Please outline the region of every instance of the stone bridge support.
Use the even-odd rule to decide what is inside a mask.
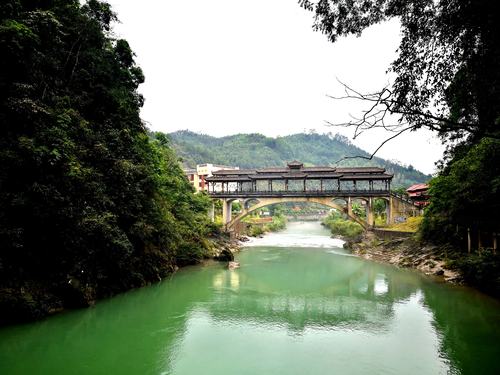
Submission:
[[[402,218],[406,218],[414,216],[418,216],[422,215],[422,210],[410,202],[400,198],[397,196],[391,195],[388,200],[387,209],[387,218],[388,224],[393,224],[393,223],[401,221]]]
[[[366,215],[368,227],[373,228],[375,225],[373,206],[373,198],[371,197],[369,198],[368,199],[366,205]]]
[[[223,200],[222,198],[222,211],[223,225],[227,226],[231,221],[232,209],[232,204],[233,200],[231,199],[224,198]]]

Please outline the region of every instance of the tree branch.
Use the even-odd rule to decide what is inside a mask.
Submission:
[[[360,156],[351,156],[341,159],[337,163],[345,159],[358,158],[371,160],[381,147],[391,140],[403,133],[409,130],[416,130],[422,128],[426,128],[440,133],[463,132],[470,134],[478,133],[478,124],[472,123],[457,122],[445,117],[434,114],[427,110],[415,107],[410,104],[399,101],[392,90],[389,88],[389,84],[378,91],[370,93],[362,93],[354,89],[338,79],[336,80],[343,86],[345,95],[341,96],[326,95],[327,97],[337,100],[356,100],[368,103],[367,109],[363,110],[360,117],[350,116],[352,120],[347,122],[337,123],[335,124],[325,120],[325,123],[330,126],[352,127],[354,129],[353,140],[369,130],[380,128],[385,130],[394,134],[380,144],[370,157]],[[395,115],[399,116],[396,123],[391,124],[385,123],[389,115]],[[487,132],[482,135],[498,139],[500,138],[500,134]]]
[[[335,164],[337,164],[344,160],[358,158],[368,160],[372,160],[375,155],[385,144],[398,136],[404,132],[412,129],[412,127],[410,126],[399,131],[395,134],[388,138],[383,141],[377,148],[369,157],[367,156],[358,155],[354,156],[347,156],[336,161]]]

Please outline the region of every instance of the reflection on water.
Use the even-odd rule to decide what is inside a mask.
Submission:
[[[500,368],[498,362],[500,335],[500,307],[498,302],[468,289],[440,284],[413,272],[373,263],[350,256],[318,224],[308,223],[303,225],[293,223],[287,231],[256,240],[237,257],[242,267],[232,271],[216,263],[184,269],[173,277],[157,285],[131,292],[101,303],[95,308],[60,315],[43,322],[0,330],[0,374],[118,373],[123,374],[446,374],[499,374]]]

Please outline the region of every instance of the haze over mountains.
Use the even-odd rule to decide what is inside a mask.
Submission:
[[[411,166],[404,166],[395,162],[376,157],[372,160],[357,158],[338,161],[347,156],[370,156],[367,152],[353,145],[346,137],[336,134],[300,133],[281,137],[273,138],[258,134],[238,134],[219,138],[184,130],[168,134],[174,148],[186,167],[192,167],[202,163],[210,163],[237,166],[241,168],[253,168],[277,166],[283,166],[287,162],[295,159],[303,162],[307,165],[370,166],[384,166],[389,173],[394,173],[393,187],[407,187],[415,183],[427,182],[432,177],[415,169]]]

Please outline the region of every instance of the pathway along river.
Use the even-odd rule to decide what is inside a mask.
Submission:
[[[500,374],[500,303],[473,290],[439,283],[414,272],[374,263],[351,256],[317,223],[291,223],[286,231],[252,241],[237,257],[241,264],[241,269],[229,270],[222,264],[214,263],[183,269],[171,278],[153,286],[133,291],[99,303],[95,308],[64,313],[41,322],[0,329],[0,374],[235,374],[239,375],[296,374]]]

